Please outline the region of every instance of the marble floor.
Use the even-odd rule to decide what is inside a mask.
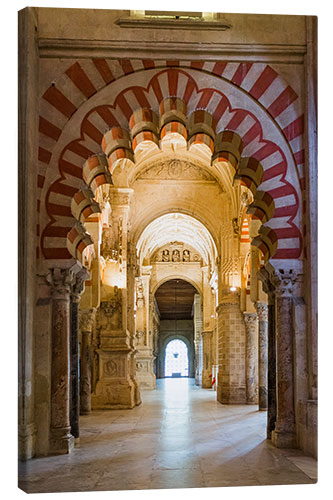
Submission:
[[[45,492],[57,492],[158,489],[169,488],[191,488],[253,485],[304,484],[316,482],[316,461],[296,450],[277,450],[265,438],[266,412],[258,412],[256,406],[238,405],[234,406],[222,405],[217,402],[215,391],[197,388],[192,379],[166,379],[159,381],[157,391],[144,391],[142,395],[143,404],[131,410],[99,411],[80,418],[80,445],[69,455],[38,458],[19,464],[19,487],[28,493]]]

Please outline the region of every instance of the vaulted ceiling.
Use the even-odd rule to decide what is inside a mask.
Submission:
[[[180,279],[172,279],[162,284],[155,293],[155,297],[159,310],[161,319],[192,319],[192,312],[194,295],[199,292],[189,283]]]

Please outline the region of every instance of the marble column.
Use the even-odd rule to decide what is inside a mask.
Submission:
[[[293,314],[293,287],[296,281],[296,275],[291,271],[275,271],[272,274],[271,281],[275,289],[276,340],[277,356],[277,413],[275,430],[272,433],[272,441],[274,445],[280,448],[291,448],[296,447],[295,418],[294,397],[294,337]]]
[[[51,411],[50,434],[50,454],[61,454],[68,453],[74,448],[74,438],[71,433],[70,422],[70,357],[69,353],[70,341],[70,292],[73,279],[73,275],[70,270],[65,269],[53,268],[48,276],[48,280],[51,285],[52,307],[52,347],[51,370]]]
[[[195,372],[195,385],[201,385],[202,379],[202,360],[200,354],[200,344],[202,341],[201,337],[202,329],[202,303],[200,294],[195,294],[194,297],[193,309],[194,331],[195,361],[195,366],[194,364]]]
[[[202,331],[203,353],[203,359],[202,382],[202,388],[212,388],[212,349],[213,331]]]
[[[80,311],[81,346],[80,367],[80,414],[85,415],[91,413],[91,395],[92,389],[91,380],[92,363],[91,358],[92,354],[91,350],[92,332],[96,313],[96,309],[92,307],[92,309]]]
[[[246,329],[246,400],[247,404],[258,404],[258,374],[257,367],[258,357],[257,352],[258,318],[256,313],[248,313],[244,313],[244,318]]]
[[[258,370],[259,392],[259,411],[267,410],[268,406],[267,397],[267,382],[268,360],[268,307],[267,303],[263,302],[256,302],[256,308],[259,322],[258,325]]]
[[[84,281],[88,278],[89,274],[86,270],[82,270],[76,277],[71,290],[70,317],[70,328],[71,332],[70,345],[70,418],[71,432],[75,439],[79,439],[79,425],[80,403],[80,393],[79,350],[79,300],[84,287]]]

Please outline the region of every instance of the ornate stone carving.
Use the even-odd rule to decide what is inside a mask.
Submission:
[[[71,291],[72,286],[75,279],[75,274],[69,269],[52,268],[46,276],[46,280],[51,287],[51,293],[53,299],[67,299]]]
[[[141,278],[136,278],[136,304],[138,308],[140,308],[144,307],[145,303],[144,296],[144,290],[142,280]]]
[[[119,257],[119,232],[118,228],[113,224],[112,228],[107,228],[103,230],[102,236],[101,251],[101,255],[105,260],[107,262],[117,262]]]
[[[259,321],[268,321],[268,307],[267,303],[263,302],[257,302],[256,305],[256,309],[258,316]]]
[[[104,369],[103,371],[106,376],[112,377],[116,376],[117,372],[117,365],[115,361],[113,360],[108,360],[104,365]]]
[[[278,270],[274,270],[274,272],[270,273],[270,280],[275,290],[275,295],[281,297],[292,297],[294,290],[294,286],[296,282],[297,278],[296,273],[292,270],[286,271],[282,269]]]
[[[121,329],[122,325],[122,303],[121,290],[116,287],[114,289],[114,296],[111,300],[101,302],[100,307],[100,324],[103,328],[114,330]]]
[[[155,179],[164,180],[191,180],[214,181],[214,177],[210,175],[207,171],[191,162],[178,159],[172,159],[161,162],[157,165],[152,166],[140,175],[139,179],[147,179],[151,180]]]
[[[91,332],[93,328],[94,322],[95,320],[96,310],[94,307],[93,309],[85,310],[80,310],[79,313],[79,326],[81,331],[84,332]]]

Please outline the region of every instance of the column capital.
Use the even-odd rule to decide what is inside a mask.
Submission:
[[[85,269],[83,268],[83,269],[73,277],[71,289],[71,298],[72,302],[74,302],[78,303],[80,299],[80,297],[84,289],[84,284],[86,280],[90,277],[90,273]]]
[[[257,324],[258,316],[256,312],[252,313],[246,312],[243,313],[245,323],[248,328],[249,328],[256,325]]]
[[[129,206],[134,190],[130,188],[123,188],[111,187],[109,195],[110,197],[112,210],[115,207],[121,207],[126,208]]]
[[[275,289],[275,296],[282,297],[291,297],[294,295],[295,289],[294,285],[296,284],[297,274],[292,270],[286,271],[281,269],[279,270],[275,270],[270,273],[270,280]]]
[[[91,308],[93,309],[80,310],[79,313],[79,318],[80,330],[84,332],[91,332],[94,324],[96,313],[96,308]]]
[[[256,309],[259,321],[268,321],[268,304],[265,302],[258,302],[260,301],[256,302]]]
[[[45,277],[47,282],[51,288],[51,295],[53,299],[69,299],[69,298],[75,277],[75,275],[70,269],[66,268],[52,268],[49,272]]]

